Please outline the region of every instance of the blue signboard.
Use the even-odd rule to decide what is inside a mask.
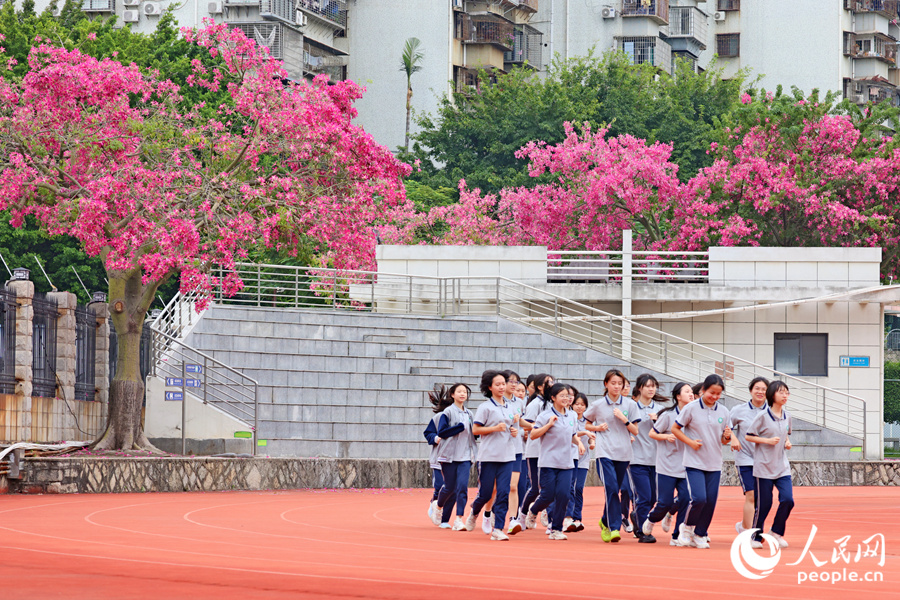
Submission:
[[[166,377],[166,387],[182,387],[183,383],[182,378],[178,377],[179,378],[173,377]]]
[[[197,379],[186,379],[185,383],[186,387],[197,388],[201,387],[201,380]]]
[[[839,367],[870,367],[870,356],[840,356]]]
[[[166,391],[165,394],[165,401],[183,401],[183,393],[179,391]]]
[[[188,373],[194,373],[198,374],[203,372],[202,366],[198,364],[185,364],[185,371]]]

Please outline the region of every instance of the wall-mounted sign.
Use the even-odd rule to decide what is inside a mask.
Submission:
[[[841,355],[839,359],[839,367],[870,367],[870,356],[845,356]]]
[[[183,401],[183,393],[179,391],[166,391],[165,394],[165,401]]]

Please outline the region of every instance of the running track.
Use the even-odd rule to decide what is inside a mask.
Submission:
[[[481,531],[454,532],[433,527],[425,514],[431,490],[339,490],[47,496],[0,495],[0,596],[3,600],[208,599],[394,598],[515,599],[544,598],[767,599],[881,599],[896,598],[900,575],[900,488],[853,487],[794,488],[797,505],[788,524],[787,539],[792,543],[771,575],[755,582],[742,577],[732,568],[729,553],[742,500],[738,488],[723,488],[711,531],[712,549],[704,550],[672,547],[657,526],[657,545],[638,544],[629,534],[617,545],[601,543],[596,521],[602,509],[601,488],[587,488],[585,510],[587,529],[566,541],[550,542],[540,529],[523,532],[508,542],[489,542]],[[798,570],[836,570],[831,563],[835,540],[850,534],[848,549],[877,532],[886,535],[886,563],[880,568],[872,557],[838,566],[838,570],[883,571],[883,583],[797,583]],[[814,523],[818,528],[811,552],[829,565],[815,569],[809,556],[795,566]]]

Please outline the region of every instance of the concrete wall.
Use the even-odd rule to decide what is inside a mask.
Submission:
[[[495,277],[500,276],[522,282],[546,283],[547,273],[547,259],[546,248],[542,246],[510,246],[502,247],[480,246],[421,246],[379,245],[376,249],[376,258],[379,273],[394,273],[433,277]]]

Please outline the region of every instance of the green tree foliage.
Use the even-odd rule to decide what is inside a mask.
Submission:
[[[883,418],[885,423],[900,423],[900,362],[886,362],[884,372],[884,416]]]
[[[563,122],[590,123],[594,129],[607,125],[611,136],[628,134],[649,140],[675,144],[673,159],[680,167],[679,178],[685,180],[712,162],[706,152],[717,135],[718,123],[737,106],[745,78],[743,72],[731,80],[722,80],[720,71],[713,69],[695,74],[687,63],[679,62],[674,77],[660,73],[651,65],[632,65],[626,54],[611,52],[599,57],[592,53],[585,57],[554,61],[544,79],[528,69],[517,69],[506,75],[495,77],[482,72],[478,89],[444,98],[436,114],[421,117],[412,153],[403,158],[422,160],[422,170],[411,177],[434,188],[443,187],[455,189],[459,180],[464,178],[470,188],[478,187],[489,193],[497,193],[502,187],[531,186],[540,181],[527,176],[527,161],[516,159],[512,154],[529,141],[543,140],[550,144],[560,143],[564,137]]]

